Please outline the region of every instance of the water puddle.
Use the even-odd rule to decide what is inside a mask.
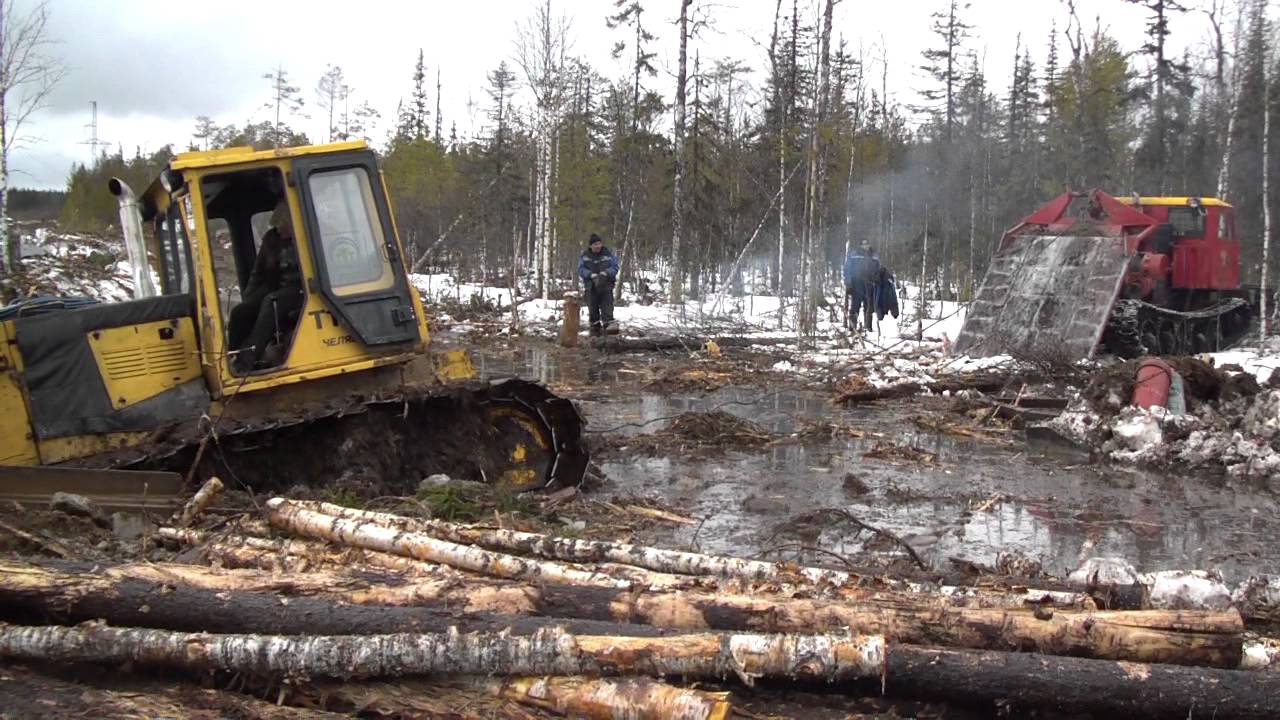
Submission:
[[[1020,442],[1004,445],[918,429],[909,418],[921,410],[910,401],[848,409],[833,407],[827,396],[815,392],[732,386],[706,396],[655,394],[631,384],[621,362],[593,354],[567,361],[533,347],[510,355],[477,361],[490,374],[515,374],[549,384],[590,385],[595,391],[576,398],[592,432],[627,435],[658,430],[681,412],[723,410],[780,434],[792,433],[802,421],[824,420],[858,428],[869,436],[812,445],[786,444],[748,451],[647,457],[616,453],[600,463],[608,479],[603,495],[648,496],[700,520],[700,525],[674,528],[671,542],[712,552],[750,555],[781,546],[809,546],[854,557],[863,552],[900,552],[847,526],[777,529],[798,514],[821,508],[839,508],[902,537],[933,566],[946,570],[952,557],[990,565],[1011,552],[1039,561],[1047,572],[1063,575],[1089,556],[1124,556],[1140,570],[1217,568],[1231,581],[1280,567],[1280,547],[1270,541],[1280,533],[1277,499],[1266,490],[1225,484],[1221,479],[1159,474],[1131,468],[1100,466],[1029,450]],[[916,447],[936,456],[932,463],[864,458],[877,443]]]

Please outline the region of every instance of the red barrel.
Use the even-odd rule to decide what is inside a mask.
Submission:
[[[1153,357],[1147,357],[1140,362],[1136,375],[1132,398],[1132,405],[1142,408],[1157,407],[1163,407],[1167,405],[1173,372],[1172,368],[1161,359]]]

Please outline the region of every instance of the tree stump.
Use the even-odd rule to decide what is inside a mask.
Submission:
[[[563,297],[563,309],[564,313],[559,342],[562,347],[576,347],[579,341],[581,300],[576,292],[566,292]]]

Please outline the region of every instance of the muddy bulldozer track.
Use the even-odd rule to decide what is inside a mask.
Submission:
[[[260,418],[206,417],[159,431],[149,443],[75,463],[79,466],[136,470],[163,470],[201,477],[218,474],[236,488],[260,492],[285,490],[296,486],[332,485],[370,494],[412,494],[422,478],[440,472],[459,479],[504,483],[521,490],[580,484],[589,460],[582,441],[582,421],[572,403],[531,382],[513,379],[490,384],[477,382],[450,387],[403,387],[398,392],[370,397],[355,396],[290,413]]]
[[[1197,310],[1181,311],[1165,308],[1136,299],[1120,299],[1114,304],[1101,344],[1111,353],[1123,358],[1132,358],[1147,354],[1172,355],[1186,355],[1227,349],[1242,339],[1249,332],[1253,306],[1245,298],[1229,297],[1209,307]]]

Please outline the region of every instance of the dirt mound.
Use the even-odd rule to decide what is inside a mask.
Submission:
[[[1182,377],[1189,411],[1196,411],[1201,404],[1223,402],[1256,395],[1261,389],[1253,375],[1246,373],[1231,373],[1193,356],[1162,358]],[[1129,404],[1133,391],[1136,373],[1142,361],[1135,359],[1105,368],[1094,375],[1082,394],[1092,409],[1103,414],[1113,414]]]

